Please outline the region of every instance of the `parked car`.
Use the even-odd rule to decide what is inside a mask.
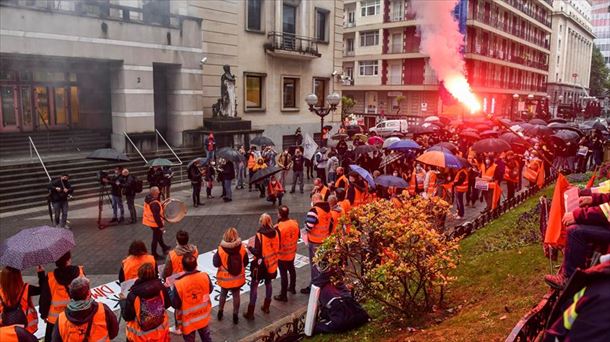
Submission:
[[[365,130],[362,126],[358,125],[349,125],[346,127],[346,131],[350,139],[351,137],[352,139],[353,135],[354,135],[358,133],[364,133],[365,131]]]
[[[378,123],[376,126],[369,129],[369,132],[375,132],[378,136],[386,137],[391,135],[397,132],[403,134],[407,133],[408,129],[408,125],[407,120],[388,120]]]

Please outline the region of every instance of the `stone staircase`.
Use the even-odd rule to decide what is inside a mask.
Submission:
[[[61,153],[68,153],[84,151],[91,151],[100,148],[110,147],[110,132],[81,129],[74,129],[72,130],[42,131],[22,133],[20,132],[0,134],[0,158],[5,160],[17,156],[22,156],[29,155],[30,147],[28,136],[32,137],[32,139],[41,155]]]

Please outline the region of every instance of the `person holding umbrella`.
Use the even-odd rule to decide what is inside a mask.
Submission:
[[[71,282],[68,289],[70,300],[65,311],[59,315],[58,322],[54,327],[52,341],[57,342],[71,342],[79,339],[85,331],[84,341],[101,341],[114,339],[118,335],[119,325],[116,317],[111,309],[105,304],[96,302],[91,296],[89,279],[82,277],[78,277]]]
[[[148,195],[145,197],[142,224],[150,228],[152,231],[151,253],[156,258],[161,258],[157,252],[157,245],[160,244],[164,254],[166,254],[171,248],[164,243],[163,236],[164,231],[163,214],[163,207],[159,199],[160,195],[160,191],[158,187],[151,187]]]
[[[25,319],[25,322],[20,322],[27,331],[32,334],[36,332],[38,328],[38,313],[33,304],[31,297],[40,295],[41,291],[40,286],[34,286],[24,282],[22,276],[21,271],[11,267],[5,266],[0,273],[0,312],[2,315],[0,322],[3,325],[16,324],[12,322],[4,322],[4,317],[9,315],[9,311],[19,310]],[[44,270],[39,266],[38,271],[39,284],[44,281]]]
[[[51,342],[55,325],[58,321],[59,315],[64,311],[68,304],[70,299],[67,289],[74,279],[85,276],[84,270],[82,266],[76,266],[72,265],[71,253],[67,252],[55,262],[56,268],[53,272],[49,272],[41,282],[41,292],[39,305],[40,317],[47,322],[45,337],[45,342]]]
[[[72,197],[73,193],[73,189],[69,181],[70,176],[66,173],[64,173],[58,178],[50,182],[48,186],[50,202],[51,202],[54,214],[54,223],[56,227],[69,228],[67,225],[68,207],[68,199]],[[61,214],[61,220],[59,219]]]

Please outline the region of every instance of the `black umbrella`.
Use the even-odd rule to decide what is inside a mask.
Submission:
[[[344,140],[349,138],[350,137],[346,134],[342,133],[338,133],[331,136],[332,141],[333,140]]]
[[[531,120],[530,119],[529,123],[535,125],[547,125],[547,124],[544,120],[536,118]]]
[[[103,149],[98,149],[90,153],[86,158],[88,159],[97,160],[112,161],[116,162],[129,161],[131,160],[124,154],[114,149],[110,148],[105,148]]]
[[[433,146],[438,146],[443,147],[455,154],[456,153],[459,151],[458,147],[453,144],[449,142],[440,142]]]
[[[474,132],[468,131],[461,131],[463,132],[459,133],[460,137],[462,137],[468,139],[480,139],[480,135]]]
[[[505,141],[501,139],[495,138],[486,138],[475,142],[472,146],[472,150],[478,153],[499,153],[507,151],[511,149],[511,145]]]
[[[577,133],[581,136],[585,134],[578,128],[572,125],[559,123],[552,123],[547,126],[551,128],[555,131],[564,130],[568,130],[573,131]]]
[[[411,126],[409,127],[409,131],[414,134],[429,134],[433,133],[438,132],[442,129],[441,128],[440,126],[434,124],[426,123],[425,125],[417,126]]]
[[[55,228],[46,226],[24,229],[4,241],[0,247],[0,264],[21,270],[36,266],[55,262],[67,252],[71,250],[75,245],[74,237],[71,230],[60,228]]]
[[[199,162],[201,166],[202,165],[208,160],[205,158],[199,157],[194,159],[187,164],[187,168],[191,169],[190,168],[195,162]]]
[[[480,133],[481,137],[496,137],[498,136],[498,132],[496,131],[490,130],[486,130]]]
[[[554,123],[563,123],[563,124],[567,123],[567,120],[560,118],[555,118],[550,120],[549,119],[549,124]]]
[[[512,150],[515,152],[520,154],[524,152],[527,148],[527,142],[524,137],[522,137],[512,132],[509,132],[502,134],[499,138],[507,142],[512,146]]]
[[[376,146],[372,145],[364,144],[366,145],[360,145],[354,149],[354,153],[357,155],[363,154],[366,153],[378,151],[378,149]]]
[[[553,134],[553,130],[547,126],[543,125],[531,125],[526,128],[525,127],[523,133],[526,135],[533,137],[548,136]]]
[[[239,163],[245,160],[245,157],[238,151],[230,147],[224,147],[217,150],[216,153],[217,156],[233,162]]]
[[[252,184],[257,183],[269,177],[282,171],[282,169],[276,166],[272,166],[256,171],[254,174],[250,179],[249,184]]]
[[[580,138],[581,136],[576,132],[569,130],[559,130],[553,135],[560,138],[564,141],[567,142],[577,142]]]
[[[263,146],[275,146],[273,142],[270,138],[263,136],[257,136],[251,140],[250,143],[250,144],[254,145]]]

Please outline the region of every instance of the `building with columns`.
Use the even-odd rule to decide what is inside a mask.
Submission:
[[[553,5],[554,10],[552,19],[553,33],[551,44],[551,53],[549,73],[548,93],[551,99],[552,106],[557,107],[563,104],[580,103],[588,94],[592,52],[594,35],[591,23],[591,0],[582,0],[578,1],[568,0],[554,0]]]
[[[610,0],[592,0],[592,23],[595,36],[594,42],[600,50],[604,58],[605,63],[608,68],[610,68]]]

